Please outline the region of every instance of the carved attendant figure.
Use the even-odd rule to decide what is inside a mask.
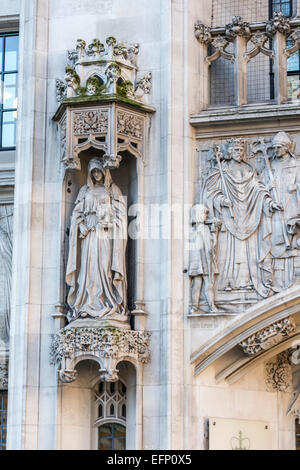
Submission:
[[[192,228],[190,238],[190,251],[189,274],[192,280],[190,306],[190,315],[199,310],[199,305],[202,288],[203,287],[204,293],[211,312],[216,312],[217,308],[214,302],[214,277],[217,272],[216,259],[215,252],[216,248],[218,231],[220,227],[219,220],[212,221],[213,228],[214,232],[211,233],[208,224],[207,218],[209,210],[204,206],[199,204],[193,207],[191,211],[191,220]]]
[[[126,292],[127,288],[125,258],[127,239],[127,214],[125,201],[119,189],[112,181],[109,170],[104,170],[100,159],[94,158],[89,162],[87,184],[80,191],[76,201],[71,221],[70,242],[70,248],[67,267],[66,281],[70,288],[68,299],[68,304],[70,308],[69,320],[80,318],[90,317],[101,320],[111,320],[127,323],[127,313]],[[76,256],[80,245],[81,251],[80,258]]]
[[[221,287],[227,291],[244,289],[249,290],[254,290],[263,298],[268,297],[272,281],[272,277],[270,257],[271,243],[271,216],[274,211],[281,210],[281,205],[274,201],[263,183],[259,180],[253,167],[246,160],[246,142],[240,138],[229,142],[227,155],[221,159],[219,153],[216,154],[217,166],[213,168],[205,184],[203,194],[203,202],[208,204],[211,214],[216,214],[223,222],[227,232],[227,243],[224,248],[226,253],[226,260],[222,272]]]
[[[271,253],[274,260],[274,285],[279,290],[290,287],[295,280],[296,275],[295,268],[295,261],[299,254],[299,249],[297,231],[297,227],[300,223],[300,163],[293,153],[293,143],[288,135],[284,132],[280,132],[274,137],[273,142],[274,157],[270,161],[272,176],[267,170],[265,173],[265,180],[269,183],[271,195],[275,190],[279,202],[283,205],[283,212],[280,214],[275,212],[272,218],[272,249]]]

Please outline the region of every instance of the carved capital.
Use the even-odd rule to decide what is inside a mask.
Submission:
[[[288,393],[292,391],[292,371],[289,356],[290,354],[288,350],[278,355],[276,359],[267,363],[265,367],[265,375],[267,387],[268,391],[272,391],[283,392]]]
[[[289,19],[284,16],[282,12],[274,12],[273,17],[270,21],[268,21],[266,25],[266,29],[267,33],[273,35],[278,32],[287,35],[290,33],[291,28]]]
[[[266,328],[261,330],[248,338],[239,344],[247,355],[254,355],[267,350],[278,344],[285,338],[291,335],[295,331],[296,327],[294,319],[290,317],[279,321],[271,325]]]
[[[248,38],[251,36],[250,24],[246,22],[244,22],[241,16],[234,16],[231,23],[226,25],[225,28],[225,34],[228,39],[231,40],[235,39],[238,36]]]
[[[101,366],[100,373],[102,380],[113,381],[118,380],[118,372],[116,368],[117,364],[123,360],[131,358],[137,363],[145,364],[150,361],[150,353],[149,346],[151,333],[147,332],[126,330],[122,330],[114,328],[72,328],[66,327],[54,336],[51,348],[51,364],[60,364],[58,375],[60,381],[67,383],[74,381],[76,377],[75,365],[79,362],[94,357]]]
[[[211,29],[207,26],[199,22],[195,24],[194,30],[195,36],[200,43],[206,45],[210,44],[212,41]]]

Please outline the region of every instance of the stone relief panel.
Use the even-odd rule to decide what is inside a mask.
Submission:
[[[300,276],[300,159],[295,150],[295,142],[287,133],[281,132],[272,137],[247,139],[239,138],[203,144],[199,147],[199,178],[197,188],[197,199],[191,215],[190,260],[189,273],[191,280],[190,314],[201,313],[241,313],[253,304],[292,286]]]
[[[11,300],[10,302],[11,290],[11,280],[12,258],[12,240],[13,218],[13,204],[7,205],[0,205],[0,341],[7,343],[9,339],[10,318]],[[1,343],[0,348],[1,350]]]

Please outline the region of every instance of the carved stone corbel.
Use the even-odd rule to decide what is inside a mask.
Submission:
[[[291,316],[283,319],[252,335],[245,340],[239,344],[247,355],[254,355],[267,350],[279,343],[285,338],[291,335],[296,329],[296,325],[294,320]]]
[[[199,22],[195,24],[194,31],[196,39],[202,44],[207,45],[211,43],[212,41],[211,29],[207,26]]]
[[[218,36],[213,39],[212,44],[212,46],[217,50],[210,56],[206,57],[206,62],[210,64],[215,61],[222,57],[227,60],[230,60],[233,64],[235,61],[235,55],[226,51],[226,47],[229,45],[229,41],[224,37],[220,36]]]
[[[58,377],[61,382],[70,383],[76,380],[77,374],[75,367],[81,361],[94,359],[100,366],[99,372],[102,380],[114,382],[118,380],[118,372],[117,367],[118,363],[124,360],[132,360],[136,365],[140,363],[142,365],[150,362],[150,353],[149,346],[151,333],[142,331],[135,331],[112,328],[94,328],[78,327],[74,328],[66,327],[61,330],[54,336],[51,348],[51,364],[59,364]]]
[[[273,35],[278,32],[287,35],[289,34],[291,29],[290,20],[286,17],[284,16],[282,12],[274,12],[273,17],[273,18],[266,23],[266,32],[270,34],[271,35]]]
[[[261,32],[256,32],[258,33],[255,33],[251,36],[250,41],[254,46],[251,50],[245,53],[244,56],[247,62],[249,62],[252,58],[256,57],[259,53],[261,53],[273,59],[274,57],[274,51],[265,47],[266,42],[268,42],[269,38],[266,34]]]
[[[251,32],[250,25],[248,22],[244,22],[241,16],[234,16],[231,23],[226,25],[225,28],[225,34],[228,39],[231,40],[235,39],[238,35],[245,38],[249,38],[251,36]]]

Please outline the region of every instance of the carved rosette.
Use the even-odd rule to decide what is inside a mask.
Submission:
[[[248,338],[239,344],[247,355],[254,355],[260,353],[269,349],[278,344],[285,338],[291,335],[296,329],[295,320],[291,317],[281,320],[271,325],[266,328],[261,330]]]
[[[278,355],[276,359],[267,363],[265,367],[265,376],[267,388],[268,391],[273,392],[275,391],[280,392],[290,393],[292,390],[292,371],[291,364],[289,358],[290,354],[288,350]]]
[[[59,380],[65,383],[69,383],[76,380],[77,374],[75,367],[77,363],[87,359],[93,358],[99,363],[101,380],[110,381],[114,382],[118,380],[118,375],[117,364],[122,361],[130,359],[136,364],[145,364],[150,362],[150,351],[149,349],[151,333],[147,332],[115,329],[113,328],[72,328],[66,327],[54,336],[51,348],[51,363],[60,365],[58,372]]]

